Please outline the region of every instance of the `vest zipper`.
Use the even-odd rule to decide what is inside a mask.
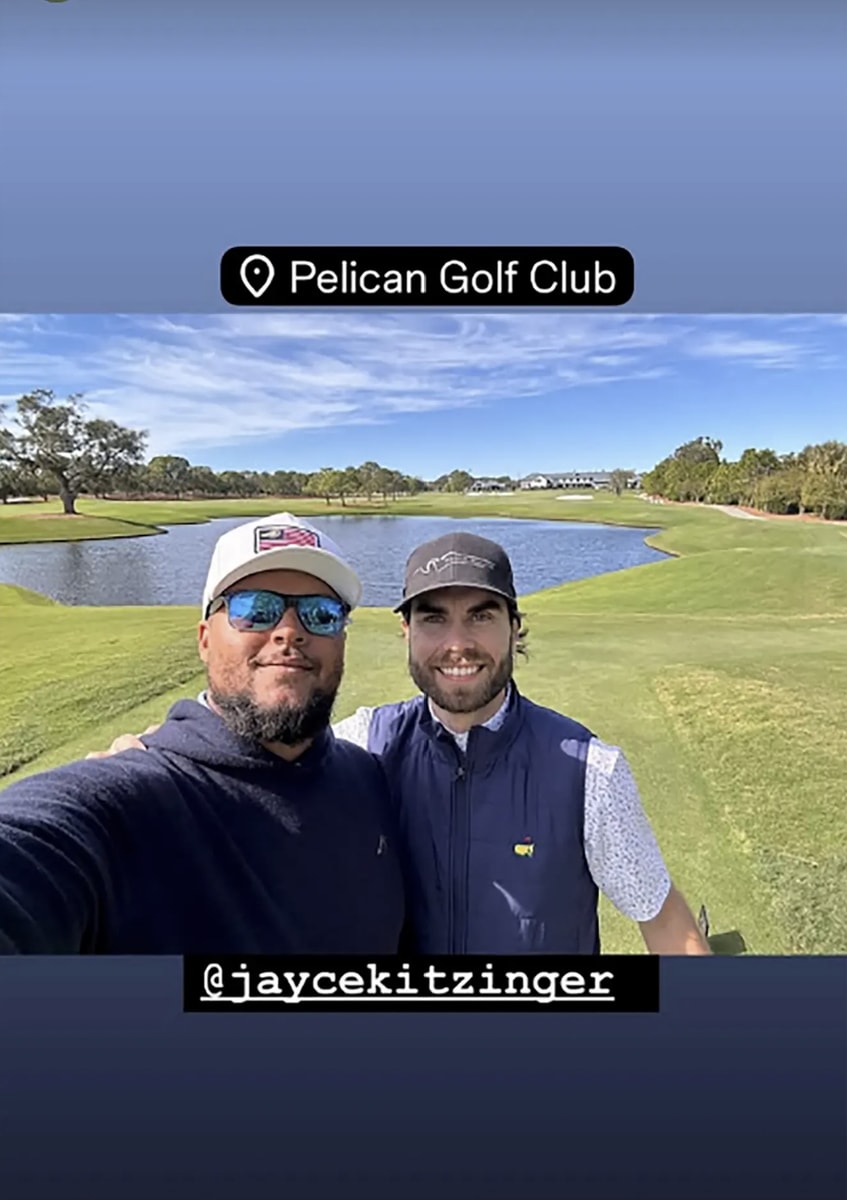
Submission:
[[[466,896],[468,837],[467,772],[465,765],[460,764],[456,771],[451,792],[451,810],[449,852],[448,952],[452,954],[462,953],[467,936],[467,909]]]

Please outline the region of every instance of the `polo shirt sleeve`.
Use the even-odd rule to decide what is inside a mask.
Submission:
[[[590,872],[598,888],[623,915],[637,922],[645,922],[657,916],[670,891],[671,880],[660,849],[644,809],[637,785],[623,751],[593,738],[588,747],[586,766],[584,832],[585,853]]]
[[[351,742],[365,749],[368,749],[370,727],[372,718],[375,711],[375,707],[360,707],[352,715],[333,724],[332,729],[337,738]]]

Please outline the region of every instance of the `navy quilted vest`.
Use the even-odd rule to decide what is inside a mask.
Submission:
[[[424,954],[599,954],[597,890],[585,861],[583,833],[586,754],[592,732],[575,721],[528,701],[515,691],[508,717],[497,731],[473,727],[465,754],[431,715],[424,697],[380,707],[373,713],[368,748],[381,758],[398,801],[415,948]]]

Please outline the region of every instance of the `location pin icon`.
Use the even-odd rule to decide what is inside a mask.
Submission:
[[[273,280],[275,273],[273,264],[265,255],[255,254],[246,258],[241,266],[240,276],[244,285],[254,298],[259,299],[265,292]]]

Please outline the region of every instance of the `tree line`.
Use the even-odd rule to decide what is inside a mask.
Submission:
[[[746,448],[736,462],[720,456],[724,445],[717,439],[701,436],[680,446],[642,477],[642,487],[645,492],[670,500],[745,506],[776,514],[788,515],[809,513],[828,519],[847,519],[847,444],[834,440],[806,446],[798,452],[778,454],[771,449]]]
[[[12,411],[0,406],[0,500],[6,504],[10,498],[58,494],[66,514],[75,514],[78,496],[125,498],[250,498],[262,496],[308,497],[345,502],[353,497],[386,500],[433,490],[461,492],[473,483],[473,476],[460,469],[428,482],[372,461],[344,468],[325,467],[315,472],[214,470],[177,455],[158,455],[146,461],[147,432],[130,429],[110,420],[88,419],[82,395],[73,394],[61,402],[50,389],[37,389],[18,399]]]
[[[217,471],[175,455],[162,455],[146,460],[147,434],[110,420],[88,417],[82,395],[74,394],[61,401],[49,389],[37,389],[17,399],[12,412],[0,405],[0,501],[6,503],[11,497],[59,495],[65,513],[74,514],[78,496],[129,498],[250,498],[264,496],[323,498],[328,503],[359,498],[387,501],[428,491],[464,492],[475,482],[473,474],[459,468],[428,482],[372,461],[344,468],[324,467],[317,471]],[[828,519],[847,518],[847,444],[832,440],[781,456],[771,449],[746,449],[736,462],[722,457],[722,442],[703,435],[679,447],[642,477],[642,491],[670,500],[749,506],[777,514],[812,513]],[[609,483],[618,495],[626,488],[631,471],[612,471]],[[513,487],[517,481],[500,475],[498,481]]]

